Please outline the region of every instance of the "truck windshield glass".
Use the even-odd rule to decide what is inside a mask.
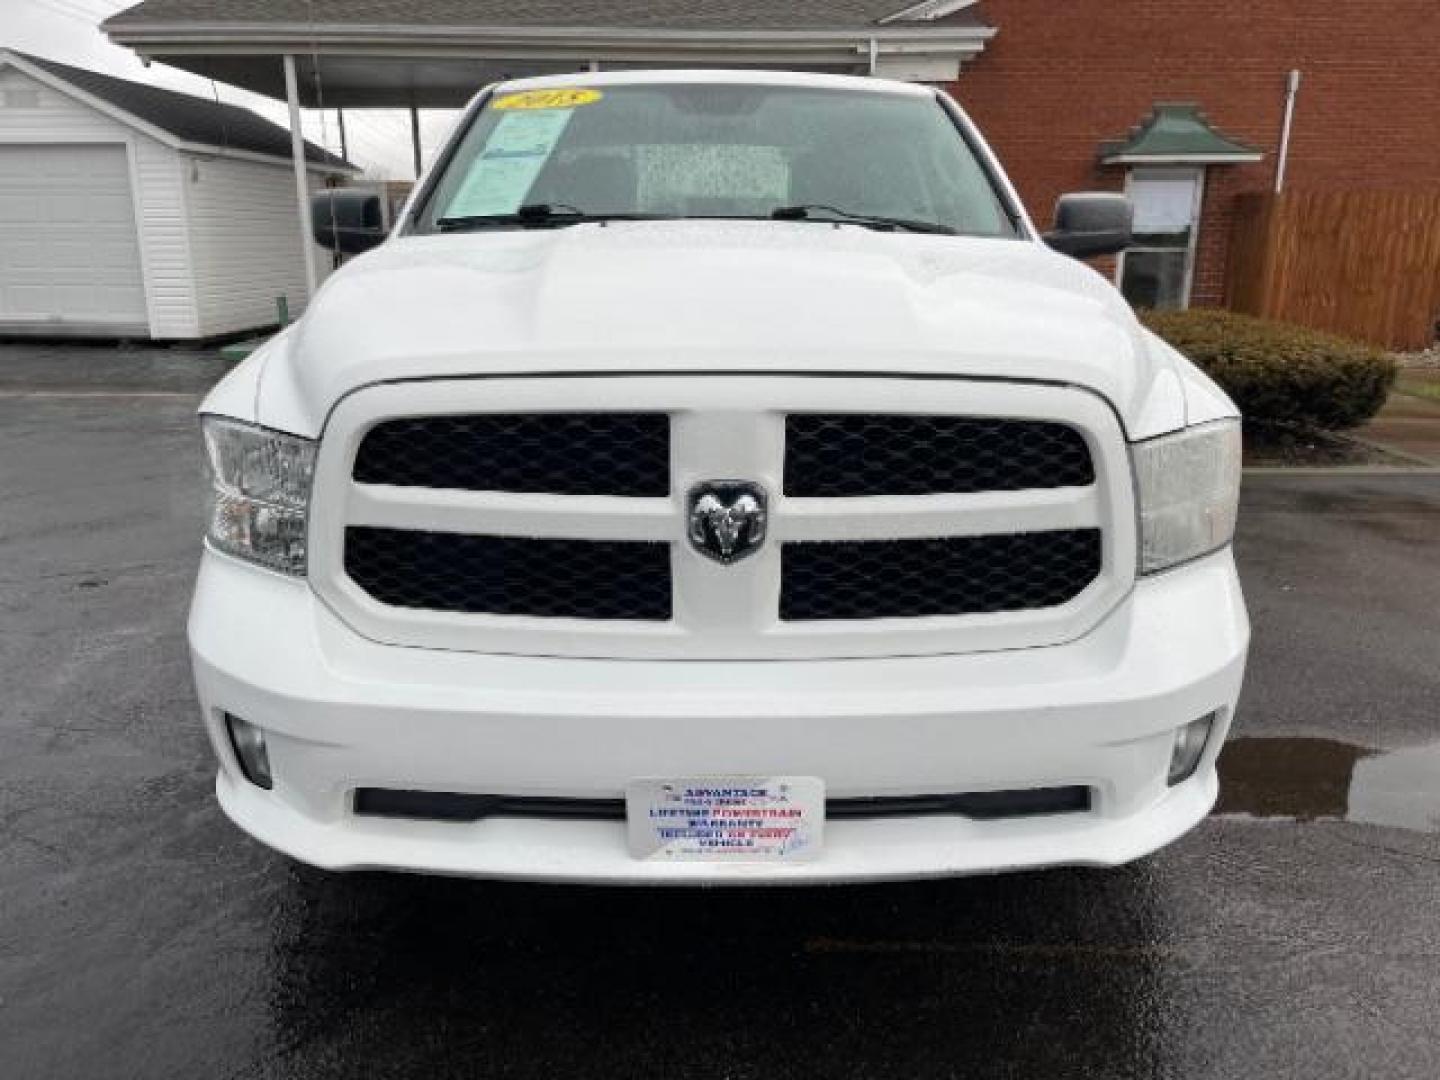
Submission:
[[[476,114],[417,221],[418,233],[464,229],[553,227],[594,218],[775,218],[803,221],[846,221],[878,228],[997,237],[1017,235],[990,178],[949,115],[933,97],[872,91],[748,85],[674,84],[501,92]]]

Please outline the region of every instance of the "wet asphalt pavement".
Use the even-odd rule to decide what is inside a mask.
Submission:
[[[201,486],[192,408],[221,365],[200,353],[0,345],[0,1078],[105,1077],[1039,1077],[1440,1077],[1440,633],[1440,475],[1248,475],[1238,548],[1257,636],[1219,815],[1159,856],[1116,872],[1063,871],[936,883],[785,891],[696,892],[574,889],[369,875],[325,876],[272,854],[233,830],[213,803],[210,753],[195,718],[181,628],[196,561]]]

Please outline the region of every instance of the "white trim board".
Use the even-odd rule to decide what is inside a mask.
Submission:
[[[1103,165],[1124,165],[1143,166],[1233,164],[1257,163],[1263,160],[1264,154],[1260,152],[1244,153],[1152,155],[1136,154],[1121,154],[1108,156],[1102,159]]]

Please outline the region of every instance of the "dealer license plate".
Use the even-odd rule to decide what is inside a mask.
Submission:
[[[627,816],[630,850],[636,858],[675,861],[754,862],[786,862],[813,859],[821,852],[825,814],[824,782],[818,777],[721,777],[663,778],[634,780],[627,788]]]

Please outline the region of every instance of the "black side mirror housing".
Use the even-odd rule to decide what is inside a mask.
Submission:
[[[312,230],[316,242],[324,248],[346,254],[358,254],[379,245],[386,238],[380,197],[374,193],[336,188],[311,197]]]
[[[1133,205],[1124,194],[1098,193],[1068,193],[1057,202],[1054,230],[1043,234],[1044,241],[1056,251],[1079,258],[1119,253],[1129,246],[1132,241]]]

